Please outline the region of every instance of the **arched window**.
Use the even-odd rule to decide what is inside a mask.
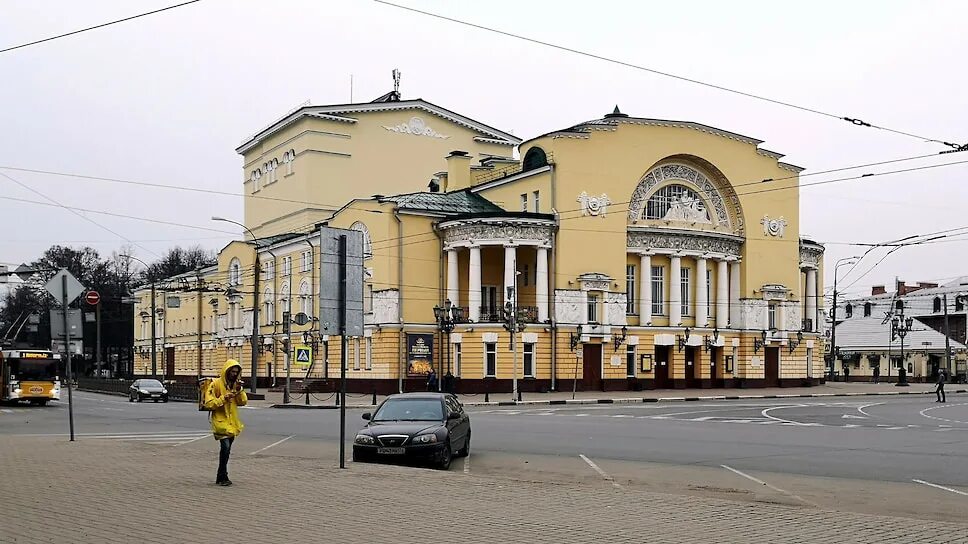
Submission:
[[[300,307],[300,311],[310,317],[313,315],[312,308],[312,299],[311,288],[309,282],[303,280],[300,285],[299,289]]]
[[[697,193],[683,185],[671,184],[660,188],[649,198],[643,211],[642,219],[653,220],[663,220],[706,223],[712,223],[708,211]]]
[[[279,299],[280,304],[282,312],[290,312],[291,308],[290,301],[290,288],[288,280],[282,287]]]
[[[292,149],[283,154],[283,162],[286,166],[286,175],[293,174],[293,164],[295,157],[295,153]]]
[[[271,325],[276,319],[275,311],[274,296],[271,288],[266,288],[263,294],[263,310],[262,324],[267,325]]]
[[[522,171],[525,172],[546,166],[548,165],[547,157],[546,154],[542,148],[536,146],[529,149],[524,158],[523,163]]]
[[[241,282],[241,264],[238,258],[234,258],[230,261],[229,270],[229,284],[233,286],[239,285]]]
[[[852,317],[853,307],[849,302],[845,307],[845,317],[848,318]]]
[[[933,311],[934,313],[938,313],[942,312],[942,299],[939,297],[935,297],[933,301]]]
[[[870,317],[872,312],[872,303],[868,302],[864,304],[864,316],[866,317]]]
[[[279,162],[278,159],[273,159],[270,162],[271,177],[271,181],[274,182],[278,180],[277,173],[278,166]]]
[[[353,230],[357,230],[363,233],[363,245],[364,259],[370,259],[373,255],[372,244],[368,229],[362,222],[357,221],[352,224],[350,228]]]

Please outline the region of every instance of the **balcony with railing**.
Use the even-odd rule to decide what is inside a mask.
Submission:
[[[480,306],[480,317],[479,322],[484,323],[502,323],[504,320],[502,307],[486,306]],[[524,323],[538,323],[538,310],[537,306],[518,306],[518,321]]]

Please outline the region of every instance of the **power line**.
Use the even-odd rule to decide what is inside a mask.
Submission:
[[[182,3],[128,17],[85,28],[54,36],[10,47],[4,49],[0,49],[0,53],[3,53],[50,41],[112,25],[171,10],[180,7],[199,2],[202,0],[191,0]]]
[[[925,141],[939,143],[955,150],[968,150],[968,144],[963,145],[926,137],[900,130],[873,124],[860,119],[834,114],[813,108],[800,105],[687,77],[629,62],[525,36],[459,19],[382,0],[373,0],[378,3],[434,18],[540,45],[621,66],[717,90],[822,116],[847,122],[857,126],[877,129]]]

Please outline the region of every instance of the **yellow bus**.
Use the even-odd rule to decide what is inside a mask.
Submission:
[[[60,400],[60,382],[59,377],[60,355],[47,350],[3,350],[0,354],[0,401],[11,402],[27,401],[35,405],[45,405],[51,400]]]

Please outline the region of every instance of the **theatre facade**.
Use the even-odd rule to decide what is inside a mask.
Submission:
[[[800,236],[798,167],[780,161],[782,155],[759,147],[760,140],[697,123],[633,117],[619,112],[523,141],[419,100],[376,107],[374,126],[364,130],[368,115],[363,106],[325,113],[354,120],[310,119],[340,124],[361,132],[354,145],[367,147],[367,133],[392,148],[397,137],[409,152],[395,160],[421,162],[425,176],[411,163],[395,178],[392,165],[384,164],[377,182],[365,172],[369,165],[341,166],[345,172],[364,172],[350,179],[334,179],[324,166],[301,173],[300,183],[323,195],[329,182],[357,195],[310,228],[277,234],[272,228],[293,222],[270,218],[278,202],[247,201],[247,217],[258,218],[258,238],[232,243],[210,273],[214,304],[210,328],[202,318],[199,336],[186,335],[185,361],[174,374],[205,372],[212,361],[228,356],[249,360],[253,274],[256,251],[261,265],[259,360],[260,383],[278,383],[285,350],[299,344],[313,348],[311,365],[293,368],[293,375],[323,381],[339,375],[340,339],[322,333],[317,321],[320,280],[316,226],[362,230],[364,239],[364,335],[348,339],[347,370],[351,390],[389,392],[423,388],[431,366],[459,392],[509,393],[515,380],[522,391],[757,387],[817,384],[824,379],[823,246]],[[292,326],[291,343],[282,338],[282,314],[306,313],[309,324]],[[321,214],[326,207],[286,204],[286,213],[300,221]],[[333,154],[301,153],[327,165]],[[507,307],[512,309],[518,326],[509,332]],[[273,149],[271,127],[261,135]],[[145,326],[135,330],[143,347]],[[246,165],[262,160],[245,154]]]

